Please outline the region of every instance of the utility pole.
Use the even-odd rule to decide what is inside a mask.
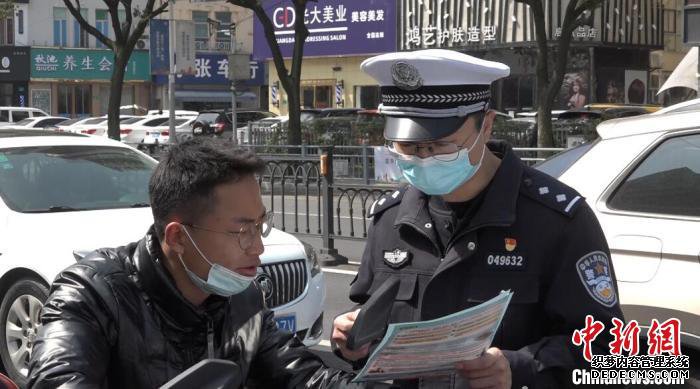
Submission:
[[[169,107],[169,144],[176,144],[178,141],[175,126],[175,80],[177,69],[175,61],[176,61],[175,51],[176,49],[176,34],[174,12],[174,6],[175,0],[169,0],[169,5],[168,9],[169,17],[169,61],[170,67],[168,79]]]
[[[232,105],[231,112],[232,116],[231,120],[232,124],[232,140],[235,142],[237,138],[237,121],[236,98],[236,92],[235,81],[234,77],[230,77],[231,79],[231,101]],[[235,55],[236,49],[236,23],[232,23],[229,25],[230,31],[230,53]],[[233,64],[229,63],[229,73],[233,72],[232,66]]]

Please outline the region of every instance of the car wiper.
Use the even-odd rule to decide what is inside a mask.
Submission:
[[[135,208],[150,207],[150,204],[146,203],[134,203],[130,205],[130,208]]]
[[[45,209],[35,209],[23,211],[26,213],[43,213],[62,212],[66,212],[77,211],[86,210],[83,208],[77,208],[69,206],[51,206]]]

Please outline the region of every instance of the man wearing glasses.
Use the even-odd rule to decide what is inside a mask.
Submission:
[[[430,320],[471,307],[498,295],[501,290],[512,290],[513,297],[491,347],[482,357],[456,365],[453,373],[399,382],[401,388],[435,387],[444,388],[562,388],[572,386],[571,369],[586,367],[580,350],[571,343],[573,331],[584,327],[587,314],[609,326],[613,317],[623,318],[617,298],[617,286],[606,240],[593,213],[579,194],[558,181],[523,164],[504,142],[490,142],[495,114],[489,107],[491,83],[510,74],[508,66],[447,50],[426,50],[379,55],[363,62],[362,69],[379,82],[382,95],[381,111],[386,117],[384,135],[408,184],[376,201],[369,210],[372,221],[362,263],[350,291],[350,299],[361,305],[389,278],[399,278],[400,286],[391,311],[391,322]],[[345,342],[356,317],[357,309],[335,318],[332,339],[340,355],[361,365],[369,352],[370,344],[350,351]],[[594,354],[606,354],[611,336],[606,332],[599,335],[593,345]]]
[[[58,274],[42,312],[39,336],[31,356],[28,388],[157,388],[205,358],[225,359],[236,363],[234,374],[239,387],[283,388],[288,387],[343,387],[343,374],[327,368],[291,334],[277,329],[272,312],[265,307],[262,292],[254,280],[263,250],[262,238],[270,232],[272,214],[264,209],[256,177],[263,169],[262,161],[253,155],[225,144],[194,140],[171,148],[155,170],[149,185],[154,224],[142,240],[121,247],[96,251]]]

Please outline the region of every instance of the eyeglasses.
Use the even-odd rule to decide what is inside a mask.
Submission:
[[[271,231],[274,213],[272,211],[268,211],[263,216],[260,221],[253,223],[246,223],[242,225],[238,232],[226,231],[220,231],[207,228],[189,223],[183,223],[183,225],[199,230],[227,235],[232,237],[237,236],[239,244],[242,250],[248,250],[255,242],[259,237],[267,237]]]
[[[441,141],[421,143],[413,142],[403,142],[391,141],[387,143],[388,150],[395,154],[399,159],[403,156],[416,156],[422,151],[426,156],[431,157],[437,160],[447,162],[455,160],[458,157],[457,152],[466,147],[463,147],[471,137],[470,135],[463,143],[459,144]]]

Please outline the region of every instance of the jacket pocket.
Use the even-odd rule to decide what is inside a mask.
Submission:
[[[471,281],[468,294],[468,302],[474,305],[488,300],[498,295],[501,290],[509,290],[514,293],[494,339],[493,346],[508,350],[517,350],[540,339],[543,331],[544,311],[540,302],[539,281],[538,276],[525,274],[497,274],[481,274],[475,277]]]

